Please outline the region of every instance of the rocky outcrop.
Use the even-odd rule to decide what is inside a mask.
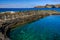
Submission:
[[[45,8],[56,8],[55,5],[52,5],[46,4]]]
[[[51,5],[47,4],[44,6],[37,6],[33,8],[60,8],[60,4],[55,5]]]
[[[58,4],[54,6],[57,8],[60,8],[60,4]]]

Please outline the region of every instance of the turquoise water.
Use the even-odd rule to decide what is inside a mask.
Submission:
[[[52,16],[48,16],[44,18],[38,20],[34,22],[23,25],[22,26],[15,29],[10,32],[10,36],[11,40],[60,40],[60,15],[50,15]]]

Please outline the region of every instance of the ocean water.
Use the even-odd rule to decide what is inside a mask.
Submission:
[[[51,10],[60,11],[60,8],[0,8],[0,12],[12,11],[20,11],[31,10]]]
[[[21,26],[19,26],[13,30],[10,31],[10,36],[11,40],[60,40],[60,15],[50,15],[52,16],[48,16],[38,20],[34,22],[29,23]]]

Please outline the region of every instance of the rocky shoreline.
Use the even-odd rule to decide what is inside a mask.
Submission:
[[[51,4],[47,4],[44,6],[36,6],[33,8],[60,8],[60,4],[53,5]]]
[[[0,28],[2,28],[2,30],[0,29],[2,33],[3,32],[4,37],[6,37],[7,34],[9,34],[7,32],[9,32],[8,30],[9,30],[9,28],[12,28],[13,29],[13,28],[16,28],[17,25],[22,25],[29,22],[32,22],[33,21],[50,15],[60,15],[60,12],[52,11],[51,10],[44,11],[44,10],[37,10],[36,12],[34,9],[33,11],[24,11],[24,12],[4,12],[4,13],[0,13],[0,24],[1,25]],[[8,39],[8,36],[7,39]],[[3,30],[3,31],[2,31]],[[6,39],[6,38],[5,39]]]

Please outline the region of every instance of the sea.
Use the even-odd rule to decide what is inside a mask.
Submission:
[[[14,12],[20,11],[24,11],[35,10],[51,10],[60,11],[60,8],[0,8],[0,12],[12,11],[16,11]]]
[[[10,39],[13,40],[60,40],[60,15],[51,15],[46,17],[45,17],[37,20],[33,22],[28,23],[23,25],[20,25],[10,31],[9,36]],[[32,10],[54,10],[60,12],[60,8],[0,8],[0,12],[11,11],[19,11]]]

